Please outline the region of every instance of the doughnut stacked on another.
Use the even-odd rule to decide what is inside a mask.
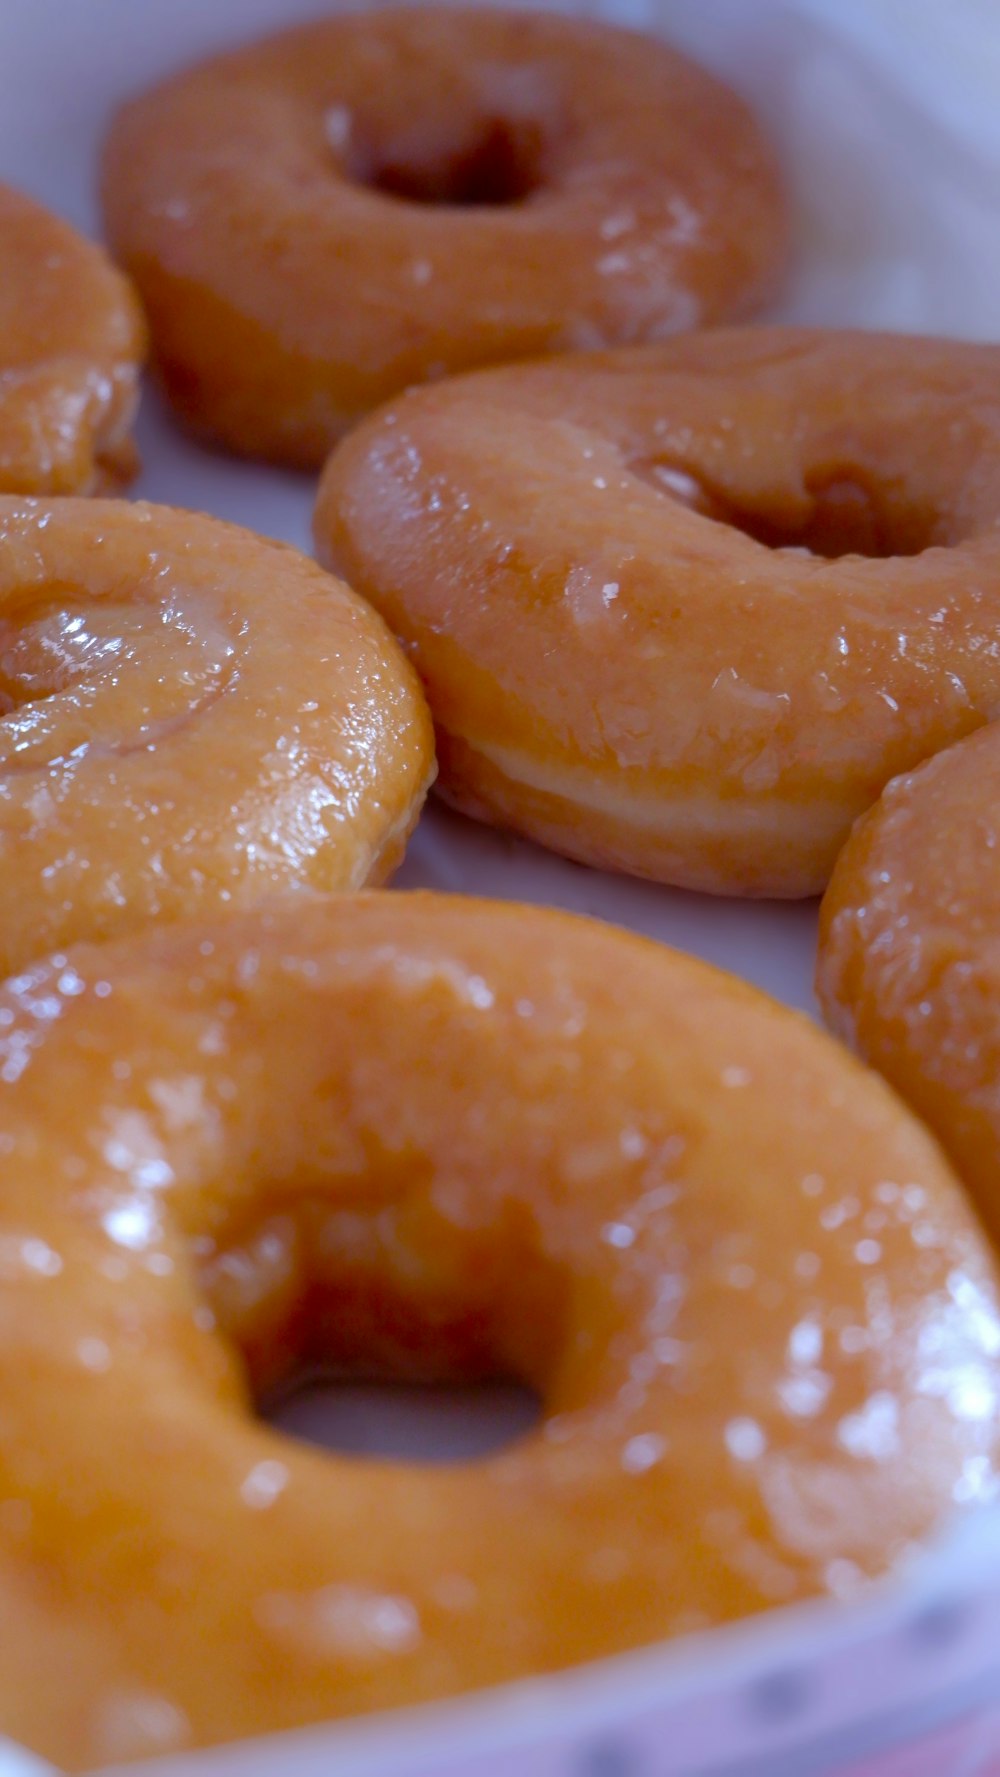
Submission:
[[[351,424],[407,385],[475,366],[551,351],[585,349],[644,339],[747,312],[771,292],[785,257],[786,213],[772,154],[740,99],[699,68],[656,39],[589,21],[489,8],[389,7],[309,24],[200,64],[138,97],[116,117],[104,151],[103,196],[109,239],[142,294],[151,322],[155,365],[177,410],[194,430],[242,453],[315,468]]]
[[[137,406],[139,369],[145,353],[145,327],[132,289],[99,248],[29,198],[0,184],[0,493],[51,495],[115,492],[132,478],[137,462],[128,432]]]

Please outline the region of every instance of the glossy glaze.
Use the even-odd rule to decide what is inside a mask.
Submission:
[[[355,888],[383,877],[399,859],[434,767],[430,722],[418,684],[380,618],[342,585],[295,551],[211,519],[139,503],[0,499],[0,970],[5,976],[29,960],[75,940],[108,937],[150,920],[259,904],[279,892]]]
[[[30,199],[0,184],[0,493],[77,494],[114,491],[132,477],[137,461],[128,433],[138,398],[138,375],[145,348],[145,328],[131,287],[99,248]]]
[[[538,910],[434,896],[370,894],[145,933],[27,970],[0,995],[0,1729],[72,1769],[429,1698],[557,1667],[822,1592],[848,1596],[903,1556],[945,1513],[994,1493],[1000,1327],[991,1259],[965,1200],[929,1138],[882,1084],[804,1020],[704,965],[613,929]],[[255,1419],[249,1398],[294,1365],[322,1360],[356,1374],[425,1378],[518,1375],[542,1395],[540,1428],[498,1455],[450,1468],[336,1456],[288,1440]]]
[[[817,989],[828,1022],[890,1080],[936,1132],[974,1196],[995,1238],[1000,1238],[1000,1101],[997,1090],[1000,1034],[1000,727],[985,728],[888,786],[880,802],[855,830],[838,863],[822,907]]]
[[[103,192],[109,239],[144,295],[160,374],[185,421],[237,451],[315,467],[352,422],[406,385],[469,367],[539,353],[651,338],[748,310],[771,290],[784,255],[785,214],[771,154],[739,98],[661,42],[596,23],[527,13],[416,7],[325,20],[219,57],[144,94],[118,115],[104,153]]]
[[[757,328],[710,331],[663,345],[483,373],[406,396],[358,429],[330,459],[314,520],[319,553],[384,613],[417,664],[437,720],[442,792],[463,811],[517,831],[581,860],[711,892],[791,896],[822,890],[853,819],[871,805],[888,779],[992,716],[1000,704],[1000,348],[886,336]]]

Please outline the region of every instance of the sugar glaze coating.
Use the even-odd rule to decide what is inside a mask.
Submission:
[[[141,502],[0,499],[0,970],[5,977],[31,959],[77,940],[110,937],[148,921],[257,905],[280,893],[350,889],[382,880],[399,860],[434,769],[431,723],[416,678],[381,619],[348,589],[297,552],[218,521]]]
[[[797,896],[821,891],[854,819],[874,803],[887,780],[992,717],[1000,707],[1000,347],[877,335],[760,328],[706,331],[665,344],[489,371],[405,396],[363,425],[335,451],[323,479],[314,526],[320,555],[383,612],[418,666],[436,719],[443,795],[468,814],[517,831],[582,861],[714,893]]]
[[[0,1729],[71,1770],[401,1704],[563,1666],[822,1592],[843,1593],[890,1566],[944,1514],[993,1490],[1000,1333],[993,1263],[965,1200],[933,1143],[887,1089],[805,1021],[703,964],[604,926],[538,910],[425,895],[370,894],[157,929],[31,967],[0,994],[0,1619]],[[450,1468],[333,1456],[283,1437],[255,1419],[249,1402],[284,1371],[321,1360],[356,1374],[419,1378],[522,1376],[543,1398],[540,1428],[498,1455]]]
[[[186,423],[239,452],[318,467],[336,439],[365,413],[412,382],[545,351],[578,350],[652,337],[749,311],[772,290],[784,259],[785,211],[772,155],[740,99],[703,71],[656,39],[589,21],[492,9],[392,7],[312,23],[216,58],[168,80],[125,107],[112,127],[104,153],[103,192],[109,239],[141,292],[151,321],[155,366]]]
[[[1000,728],[992,724],[891,783],[872,812],[857,827],[838,862],[822,907],[817,989],[827,1021],[893,1084],[937,1134],[973,1195],[994,1237],[1000,1238],[1000,1106],[997,1085],[1000,1062],[1000,873]]]
[[[145,352],[145,329],[135,292],[99,248],[28,197],[0,184],[0,493],[47,494],[112,493],[129,481],[138,463],[128,432],[137,406],[139,369]]]

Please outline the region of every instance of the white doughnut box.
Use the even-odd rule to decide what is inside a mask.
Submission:
[[[883,1586],[565,1673],[434,1706],[190,1754],[170,1749],[119,1771],[154,1777],[1000,1777],[1000,1505],[985,1504]],[[665,35],[743,90],[767,125],[783,160],[795,210],[795,266],[776,319],[1000,339],[1000,7],[995,0],[598,0],[562,6]],[[331,0],[0,0],[0,177],[32,193],[90,233],[98,232],[94,198],[96,147],[112,107],[162,74],[216,48],[331,10]],[[728,968],[792,1004],[810,1009],[815,906],[724,903],[588,871],[430,808],[420,826],[398,884],[483,893],[572,908],[642,931]],[[145,469],[136,491],[148,498],[206,510],[308,548],[313,481],[206,454],[180,436],[148,393],[139,430]],[[41,1777],[50,1767],[10,1743],[0,1745],[0,1777]],[[413,1431],[413,1457],[426,1452],[428,1432]]]

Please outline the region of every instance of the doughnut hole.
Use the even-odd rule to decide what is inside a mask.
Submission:
[[[125,627],[135,616],[116,601],[84,608],[70,591],[64,596],[22,613],[5,614],[0,621],[0,718],[64,692],[92,676],[125,650]]]
[[[260,1415],[281,1434],[341,1455],[427,1463],[467,1462],[504,1451],[537,1427],[542,1410],[538,1394],[517,1383],[495,1380],[472,1384],[358,1384],[324,1372],[302,1376],[260,1408]]]
[[[441,1231],[404,1229],[395,1210],[335,1210],[319,1199],[305,1197],[295,1207],[260,1219],[224,1244],[202,1245],[200,1284],[222,1334],[238,1351],[258,1416],[290,1435],[337,1450],[404,1456],[419,1445],[422,1460],[465,1460],[503,1447],[540,1422],[545,1385],[565,1333],[565,1292],[550,1261],[516,1239],[516,1303],[510,1301],[511,1248],[490,1255],[452,1236],[441,1256]]]
[[[885,559],[916,556],[943,539],[941,515],[926,497],[912,496],[904,486],[882,484],[858,464],[825,465],[805,475],[800,487],[771,489],[757,504],[738,499],[676,462],[647,459],[630,464],[633,475],[703,516],[740,532],[767,549],[790,550],[831,560],[849,556]]]
[[[517,205],[531,196],[543,183],[544,133],[540,125],[529,120],[495,116],[471,121],[457,131],[444,132],[440,125],[426,121],[365,146],[363,129],[348,158],[348,171],[357,182],[388,197],[420,205],[447,207],[500,207]]]
[[[100,744],[107,752],[128,749],[153,741],[212,701],[232,677],[234,644],[217,617],[195,609],[181,597],[162,601],[155,617],[141,592],[131,599],[83,597],[73,588],[48,585],[42,595],[11,600],[0,615],[0,764],[6,771],[40,767],[95,745],[95,708],[100,710]]]

